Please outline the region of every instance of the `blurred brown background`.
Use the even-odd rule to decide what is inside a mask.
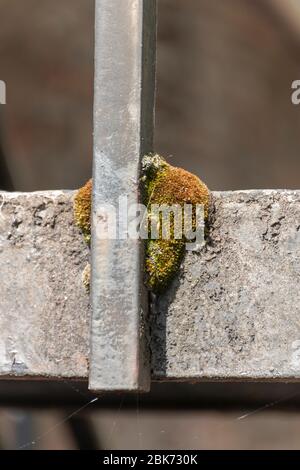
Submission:
[[[159,0],[158,85],[156,120],[156,150],[169,157],[171,163],[181,165],[199,174],[211,189],[220,190],[258,188],[299,188],[300,108],[291,104],[291,82],[300,78],[300,8],[297,0]],[[15,190],[29,191],[39,189],[79,187],[90,177],[92,154],[93,45],[94,0],[0,0],[0,79],[7,83],[7,105],[0,107],[0,138],[4,156]],[[137,405],[123,411],[122,396],[116,405],[86,414],[86,421],[79,422],[79,431],[91,425],[99,446],[119,448],[300,448],[300,414],[297,402],[291,413],[280,409],[281,405],[300,395],[300,388],[276,385],[241,388],[236,384],[221,388],[208,408],[207,401],[215,392],[217,385],[210,385],[202,395],[200,387],[173,388],[179,409],[164,410],[171,388],[162,395],[158,386],[154,390],[161,409],[148,407],[144,410]],[[23,409],[2,408],[0,412],[0,446],[7,448],[17,447],[41,434],[34,448],[76,448],[81,446],[76,439],[76,421],[70,432],[68,421],[53,432],[48,431],[69,412],[49,408],[52,403],[51,394],[44,403],[42,412],[29,413]],[[25,394],[25,385],[19,382],[8,394]],[[229,408],[220,409],[226,393],[234,397]],[[194,400],[194,409],[184,410],[184,402],[190,401],[190,393]],[[256,409],[256,413],[243,420],[238,419],[245,413]],[[76,387],[70,391],[86,402]],[[1,172],[4,187],[9,178]],[[36,404],[36,392],[32,397],[31,407]]]
[[[291,82],[300,77],[300,15],[298,1],[290,0],[159,0],[158,87],[157,103],[156,150],[169,157],[171,161],[199,173],[212,189],[260,188],[264,187],[299,188],[300,108],[291,104]],[[79,186],[91,175],[92,135],[93,62],[93,19],[94,0],[0,0],[0,77],[7,82],[7,105],[1,107],[1,123],[2,141],[15,186],[19,191],[50,188],[74,188]]]

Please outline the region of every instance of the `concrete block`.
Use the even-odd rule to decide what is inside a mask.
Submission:
[[[151,319],[152,380],[200,381],[205,380],[258,380],[295,381],[300,377],[300,191],[261,191],[214,192],[209,237],[201,253],[188,252],[177,277],[168,291],[153,302]],[[89,259],[89,251],[73,219],[73,192],[55,192],[35,193],[0,193],[0,373],[2,377],[67,379],[72,378],[87,379],[88,371],[90,307],[89,297],[83,285],[82,276]]]

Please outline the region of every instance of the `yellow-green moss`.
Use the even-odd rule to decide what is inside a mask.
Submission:
[[[82,281],[85,288],[88,294],[89,293],[90,293],[91,274],[91,267],[90,263],[88,263],[85,268],[82,274]]]
[[[85,240],[88,245],[90,245],[91,239],[91,216],[92,194],[92,180],[89,180],[83,187],[78,190],[75,196],[74,203],[74,215],[76,224],[81,230],[83,234]],[[85,288],[88,293],[90,292],[90,285],[91,267],[89,263],[84,270],[82,274],[82,281]]]
[[[89,180],[86,185],[79,189],[75,197],[74,204],[74,212],[76,224],[80,228],[87,243],[90,244],[91,238],[91,212],[92,190],[92,180]]]
[[[210,196],[207,186],[196,176],[180,168],[173,167],[166,162],[163,158],[156,154],[144,157],[143,161],[142,170],[143,174],[142,179],[144,191],[144,202],[149,208],[148,212],[150,215],[152,203],[160,205],[164,204],[171,205],[177,204],[183,207],[186,203],[194,205],[203,205],[205,218],[207,220],[209,208]],[[156,293],[162,292],[170,283],[179,268],[185,253],[185,239],[175,240],[171,232],[171,240],[163,240],[161,234],[159,239],[155,240],[147,239],[146,246],[146,259],[145,263],[146,277],[146,282],[149,289]],[[195,223],[195,217],[193,217],[193,226]]]
[[[159,154],[145,156],[143,159],[142,168],[143,201],[150,209],[152,204],[160,205],[165,204],[172,205],[177,204],[183,207],[185,203],[195,205],[201,203],[204,207],[205,220],[207,219],[209,210],[210,196],[207,186],[196,176],[182,169],[171,166]],[[165,240],[161,237],[157,240],[147,240],[145,266],[147,287],[156,294],[167,288],[177,272],[184,256],[186,239],[175,240],[171,231],[171,240]],[[92,179],[84,187],[78,190],[74,202],[74,213],[76,223],[80,228],[87,243],[90,244],[91,238],[91,211],[92,189]],[[87,268],[83,274],[83,280],[87,290],[89,287],[89,272]],[[193,217],[193,225],[195,220]]]

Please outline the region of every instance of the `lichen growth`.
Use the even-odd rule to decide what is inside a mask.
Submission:
[[[156,154],[144,157],[142,164],[142,178],[144,202],[148,208],[148,217],[151,218],[151,204],[164,205],[162,204],[172,205],[177,204],[183,208],[184,204],[192,204],[193,208],[193,229],[195,229],[195,215],[194,208],[196,204],[204,206],[204,212],[205,220],[207,220],[210,200],[210,194],[206,185],[196,176],[180,168],[173,167],[166,162],[165,159]],[[155,293],[159,293],[166,289],[177,272],[184,256],[185,250],[186,239],[175,239],[171,231],[171,236],[169,240],[162,239],[161,231],[158,240],[148,239],[146,243],[146,258],[145,262],[146,280],[147,287]]]
[[[90,293],[91,274],[91,267],[90,263],[88,263],[85,268],[82,274],[82,281],[85,288],[88,294],[89,293]]]
[[[79,189],[75,197],[74,204],[74,213],[76,224],[81,230],[83,234],[85,240],[90,246],[91,238],[91,212],[92,190],[92,180],[89,180],[83,187]]]

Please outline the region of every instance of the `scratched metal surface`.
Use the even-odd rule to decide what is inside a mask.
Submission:
[[[214,209],[210,226],[210,236],[201,254],[188,253],[177,278],[169,290],[158,300],[152,324],[152,350],[153,374],[163,379],[232,380],[279,380],[300,378],[300,191],[258,190],[214,193]]]
[[[172,286],[159,300],[151,316],[152,380],[198,381],[209,380],[233,381],[300,381],[300,191],[238,191],[212,194],[214,202],[208,243],[201,253],[188,253]],[[29,194],[13,193],[0,193],[0,373],[3,378],[88,379],[89,329],[90,314],[89,297],[83,285],[82,275],[89,258],[88,249],[73,221],[73,192],[46,192]]]
[[[98,229],[103,219],[102,204],[111,204],[118,210],[119,196],[127,197],[128,206],[140,202],[139,183],[141,157],[152,150],[155,76],[156,1],[150,0],[96,0],[95,96],[94,101],[94,173],[93,208],[92,269],[92,309],[90,371],[90,388],[95,391],[110,390],[148,390],[150,385],[149,353],[147,349],[147,331],[145,319],[147,315],[147,294],[143,286],[143,246],[140,241],[127,239],[101,240]]]
[[[0,193],[0,318],[0,374],[4,376],[27,377],[25,376],[54,378],[87,376],[88,362],[89,304],[89,298],[82,283],[82,273],[89,260],[88,250],[80,233],[74,224],[73,209],[73,192],[51,191],[39,193]]]

